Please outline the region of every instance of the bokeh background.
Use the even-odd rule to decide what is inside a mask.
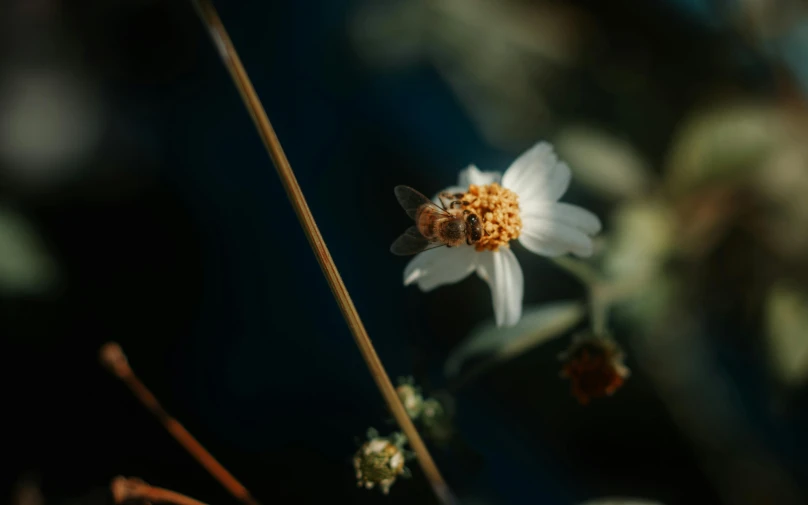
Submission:
[[[808,395],[808,143],[808,8],[799,1],[731,0],[494,1],[462,0],[257,2],[234,0],[215,2],[282,142],[337,265],[391,377],[412,375],[428,394],[452,389],[454,437],[445,445],[431,444],[438,464],[464,504],[576,503],[608,496],[634,497],[666,504],[799,504],[808,496]],[[311,253],[253,125],[189,1],[6,0],[0,7],[0,353],[4,389],[2,441],[4,498],[14,504],[14,486],[22,480],[37,484],[46,503],[95,504],[114,475],[134,476],[214,504],[237,503],[175,443],[119,382],[98,366],[97,349],[110,339],[121,343],[134,369],[167,408],[264,503],[437,503],[415,462],[413,479],[396,482],[389,496],[356,488],[350,459],[369,425],[390,433],[394,428]],[[604,220],[604,239],[594,263],[612,279],[640,279],[615,301],[610,327],[625,350],[632,377],[614,396],[581,407],[557,372],[572,329],[454,388],[443,372],[445,361],[464,339],[492,317],[488,287],[476,278],[426,294],[401,286],[405,259],[390,256],[388,246],[408,224],[391,191],[395,184],[409,184],[429,194],[453,183],[459,170],[473,162],[485,170],[503,170],[524,149],[541,139],[553,141],[576,175],[565,200],[594,210]],[[525,303],[531,307],[559,300],[586,300],[587,290],[573,277],[546,260],[516,249],[526,275]]]

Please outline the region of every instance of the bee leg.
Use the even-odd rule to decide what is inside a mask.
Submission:
[[[452,200],[451,195],[446,192],[441,192],[438,196],[438,198],[440,202],[442,207],[445,209],[447,208],[446,201],[447,201],[451,202]],[[452,203],[450,203],[448,208],[451,208]]]
[[[463,202],[459,201],[458,195],[462,198],[462,194],[452,194],[447,192],[441,192],[438,196],[442,206],[446,209],[454,209],[455,207],[462,206]],[[446,205],[449,201],[448,206]]]

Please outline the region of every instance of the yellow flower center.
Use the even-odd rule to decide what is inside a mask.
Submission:
[[[472,211],[478,215],[482,222],[484,233],[482,237],[475,245],[477,252],[486,250],[495,251],[501,246],[507,246],[509,242],[519,236],[522,228],[517,194],[510,190],[502,187],[496,183],[484,186],[470,185],[467,191],[460,199],[463,203],[463,209]]]

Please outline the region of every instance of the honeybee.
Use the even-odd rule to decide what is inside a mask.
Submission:
[[[390,249],[393,254],[404,256],[414,254],[440,246],[454,247],[464,243],[471,245],[482,239],[483,233],[482,222],[475,213],[463,208],[462,194],[453,194],[443,193],[439,194],[440,206],[409,186],[398,185],[394,190],[396,197],[408,216],[415,221],[415,225],[410,227],[392,244]]]

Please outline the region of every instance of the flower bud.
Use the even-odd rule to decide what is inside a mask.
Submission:
[[[407,477],[411,474],[405,465],[407,455],[403,448],[407,438],[402,434],[397,432],[387,437],[379,437],[377,430],[369,429],[368,434],[368,441],[361,446],[355,455],[353,460],[358,486],[370,489],[377,485],[384,494],[388,494],[390,488],[399,476]]]
[[[408,377],[406,378],[399,378],[399,384],[396,389],[399,397],[406,410],[409,417],[414,420],[418,418],[421,415],[423,407],[423,397],[420,388],[415,386],[413,377]]]
[[[629,369],[623,364],[624,354],[615,341],[611,337],[597,336],[589,334],[579,334],[574,337],[571,346],[559,358],[564,362],[560,375],[570,380],[572,393],[583,406],[593,398],[611,395],[620,388],[630,373]]]

